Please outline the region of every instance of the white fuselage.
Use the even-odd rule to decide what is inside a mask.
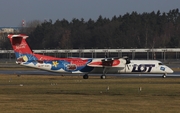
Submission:
[[[131,63],[125,65],[124,68],[120,67],[112,67],[97,68],[93,69],[94,70],[90,73],[98,73],[96,72],[102,73],[102,71],[106,68],[107,72],[107,73],[111,74],[109,73],[119,74],[117,73],[132,74],[142,74],[140,73],[145,74],[162,74],[173,73],[173,70],[167,66],[162,64],[160,61],[154,60],[131,60]]]

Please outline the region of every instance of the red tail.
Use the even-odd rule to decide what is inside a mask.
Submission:
[[[60,58],[50,57],[52,56],[47,56],[39,54],[34,54],[30,48],[27,42],[26,43],[26,38],[28,38],[28,36],[26,35],[21,34],[15,35],[10,34],[9,36],[8,34],[8,38],[10,39],[11,44],[13,48],[17,59],[22,57],[26,56],[28,61],[33,60],[56,60]]]
[[[29,37],[28,36],[21,34],[17,34],[19,35],[8,35],[9,40],[10,38],[11,44],[12,46],[15,52],[15,53],[26,54],[32,54],[33,53],[26,41],[25,39]]]

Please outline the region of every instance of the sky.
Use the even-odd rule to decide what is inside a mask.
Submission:
[[[169,12],[169,10],[178,9],[176,8],[180,9],[180,0],[0,0],[0,27],[20,27],[21,25],[22,20],[25,20],[25,22],[30,22],[34,20],[38,20],[42,21],[51,19],[53,23],[57,20],[59,19],[60,20],[65,19],[69,21],[69,22],[74,18],[79,19],[83,18],[86,22],[87,21],[91,18],[91,19],[96,21],[100,15],[104,18],[108,18],[111,19],[114,15],[118,16],[122,15],[122,16],[127,13],[131,13],[134,11],[141,14],[144,12],[148,12],[149,13],[153,11],[157,12],[159,9],[161,13],[164,12]]]

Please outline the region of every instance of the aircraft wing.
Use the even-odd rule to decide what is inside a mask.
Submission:
[[[102,59],[93,59],[92,62],[91,62],[88,64],[87,65],[91,67],[125,67],[125,60],[120,58],[106,58]]]
[[[111,61],[117,60],[121,58],[105,58],[101,60],[102,62]]]

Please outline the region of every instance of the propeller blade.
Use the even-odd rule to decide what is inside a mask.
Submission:
[[[124,57],[122,57],[126,60],[126,64],[132,63],[130,61],[130,59],[126,56]]]
[[[126,64],[128,68],[129,71],[129,66]]]

